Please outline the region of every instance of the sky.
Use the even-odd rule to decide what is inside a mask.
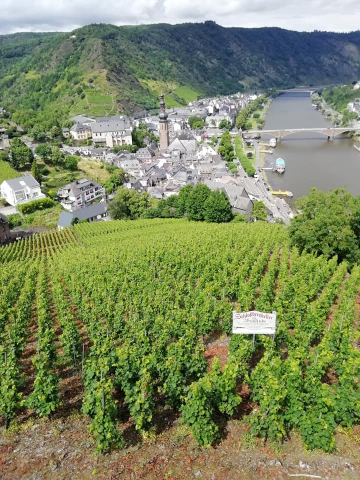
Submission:
[[[1,0],[0,33],[12,33],[22,31],[70,31],[81,26],[93,23],[111,23],[117,25],[132,24],[202,22],[206,20],[212,20],[223,26],[254,27],[272,26],[301,31],[325,30],[330,31],[351,31],[360,29],[360,0],[222,0],[56,0]]]

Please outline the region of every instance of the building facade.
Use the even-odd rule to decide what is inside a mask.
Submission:
[[[40,184],[36,181],[32,175],[24,175],[21,177],[7,180],[3,181],[0,187],[0,196],[4,198],[10,205],[15,206],[29,202],[33,200],[37,200],[46,197],[41,191]]]
[[[89,205],[97,200],[105,200],[106,192],[104,187],[98,183],[86,178],[82,178],[59,189],[58,196],[60,203],[66,210],[73,211]]]

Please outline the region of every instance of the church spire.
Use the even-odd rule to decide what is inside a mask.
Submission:
[[[168,120],[168,115],[166,111],[166,107],[165,103],[164,94],[160,94],[160,102],[159,125],[159,136],[160,150],[161,152],[166,151],[169,145],[169,135]]]

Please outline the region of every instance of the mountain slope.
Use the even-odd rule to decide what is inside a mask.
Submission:
[[[156,108],[158,94],[164,90],[169,107],[184,104],[200,95],[236,92],[247,88],[286,87],[298,85],[323,84],[353,81],[360,76],[360,31],[347,34],[320,32],[309,33],[288,31],[277,28],[248,29],[240,28],[224,28],[211,21],[200,24],[169,25],[165,24],[135,26],[91,25],[78,29],[71,33],[51,34],[19,34],[0,37],[0,105],[5,105],[18,123],[31,125],[40,121],[50,126],[57,119],[64,121],[69,115],[84,112],[90,115],[101,115],[143,108]]]

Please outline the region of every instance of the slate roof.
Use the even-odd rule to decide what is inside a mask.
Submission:
[[[98,215],[102,215],[107,212],[108,207],[106,203],[102,202],[96,203],[91,205],[72,212],[61,212],[59,218],[58,222],[58,226],[63,227],[67,227],[71,226],[71,223],[74,218],[77,218],[79,220],[87,220]]]
[[[14,191],[23,190],[25,186],[32,188],[40,187],[39,183],[36,181],[32,175],[23,175],[22,177],[6,180],[5,181]]]
[[[95,133],[105,133],[119,131],[129,130],[131,127],[129,120],[121,119],[120,118],[115,120],[111,119],[107,121],[95,123],[91,125],[92,132]]]

